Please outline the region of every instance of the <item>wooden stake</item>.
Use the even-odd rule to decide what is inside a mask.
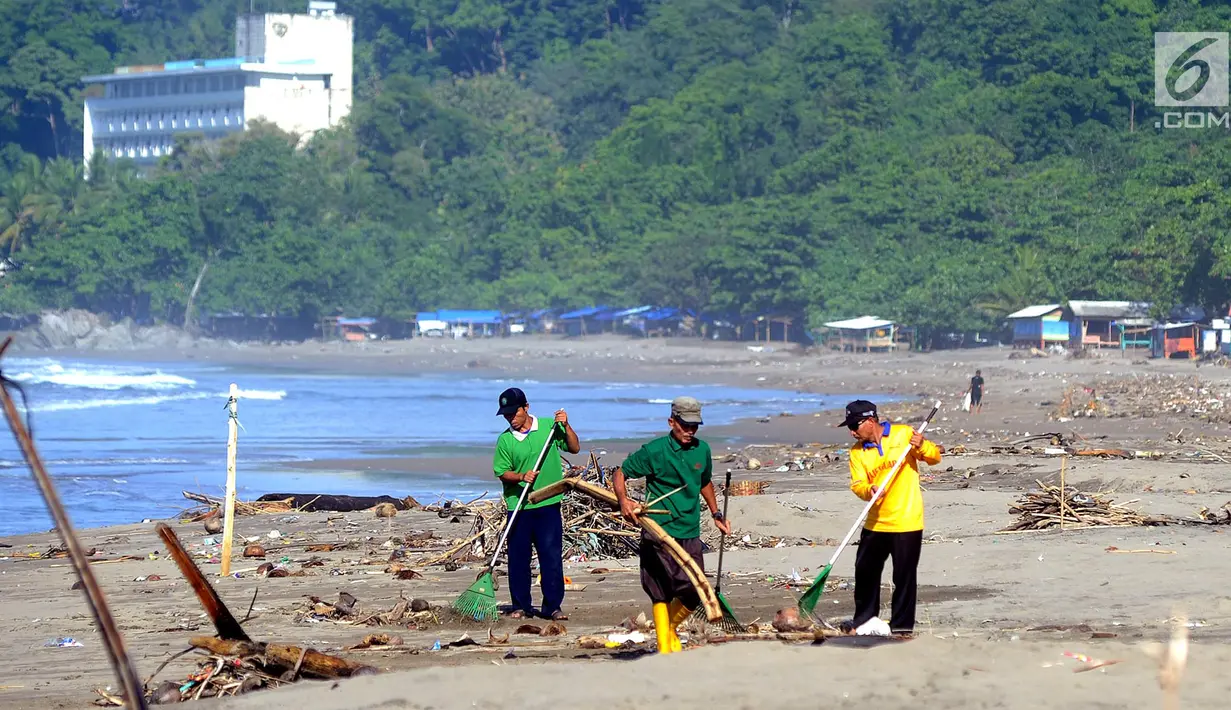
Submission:
[[[1065,473],[1067,457],[1062,457],[1061,461],[1060,476],[1060,530],[1064,529],[1065,520],[1067,508],[1065,493]]]
[[[237,407],[238,385],[233,382],[230,386],[227,408],[229,412],[228,419],[227,477],[226,488],[226,499],[224,511],[224,520],[223,541],[221,555],[221,576],[229,576],[231,561],[234,527],[234,520],[236,496],[236,455],[238,430]]]

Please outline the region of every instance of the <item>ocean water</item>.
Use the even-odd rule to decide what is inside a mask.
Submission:
[[[726,424],[740,418],[784,412],[807,413],[843,405],[844,397],[723,386],[484,379],[455,373],[388,376],[307,373],[255,368],[231,368],[187,362],[114,363],[83,360],[6,358],[6,374],[25,386],[36,441],[75,526],[82,527],[164,518],[193,505],[180,494],[187,490],[221,496],[224,490],[227,426],[226,400],[230,382],[240,386],[237,478],[240,498],[251,499],[270,492],[327,493],[359,495],[474,496],[494,488],[488,470],[461,475],[438,472],[367,471],[360,466],[304,467],[305,462],[401,456],[442,457],[488,451],[507,424],[495,414],[497,396],[507,386],[523,387],[536,414],[547,415],[562,406],[586,440],[647,437],[663,431],[669,400],[684,393],[702,400],[707,424]],[[47,530],[52,524],[43,501],[14,441],[6,432],[0,436],[0,494],[6,514],[0,518],[0,535]]]

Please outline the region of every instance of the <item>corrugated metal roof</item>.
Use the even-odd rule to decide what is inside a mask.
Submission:
[[[1080,317],[1111,318],[1148,317],[1150,304],[1130,301],[1088,301],[1072,300],[1068,305],[1074,315]]]
[[[893,321],[886,320],[870,316],[862,316],[857,318],[823,323],[827,327],[846,330],[868,330],[882,328],[893,325]]]
[[[1062,307],[1058,304],[1048,304],[1044,305],[1039,305],[1029,306],[1006,316],[1007,319],[1016,319],[1033,318],[1042,317]]]

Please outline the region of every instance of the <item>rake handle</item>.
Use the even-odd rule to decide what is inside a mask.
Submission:
[[[862,525],[873,506],[877,504],[890,486],[912,450],[912,448],[908,446],[899,457],[895,465],[871,499],[866,505],[850,530],[835,552],[828,565],[830,568],[834,565],[842,552]],[[938,411],[941,404],[938,400],[923,423],[915,432],[919,433],[924,432]]]
[[[726,534],[722,533],[720,539],[720,544],[716,576],[715,594],[720,593],[722,580],[723,554],[725,550],[725,544]],[[726,473],[724,493],[723,514],[723,520],[726,521],[729,501],[729,488],[731,484],[731,473],[728,469]]]
[[[499,540],[493,556],[486,570],[493,570],[507,540],[517,516],[524,504],[533,484],[523,485],[517,504],[513,510]],[[553,422],[552,429],[544,446],[540,453],[534,466],[531,470],[536,471],[540,470],[558,433],[558,424]]]

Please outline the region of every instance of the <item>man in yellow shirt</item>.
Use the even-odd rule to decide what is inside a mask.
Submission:
[[[942,461],[940,448],[907,425],[895,425],[878,419],[876,406],[869,401],[857,400],[847,404],[844,424],[856,440],[850,455],[851,489],[863,501],[871,501],[905,449],[910,448],[904,463],[877,504],[872,507],[864,523],[855,559],[855,615],[845,626],[849,632],[879,615],[880,607],[881,576],[887,558],[893,558],[893,588],[890,624],[891,633],[909,635],[914,630],[917,595],[917,568],[920,556],[924,525],[923,501],[917,465],[920,460],[934,466]]]

